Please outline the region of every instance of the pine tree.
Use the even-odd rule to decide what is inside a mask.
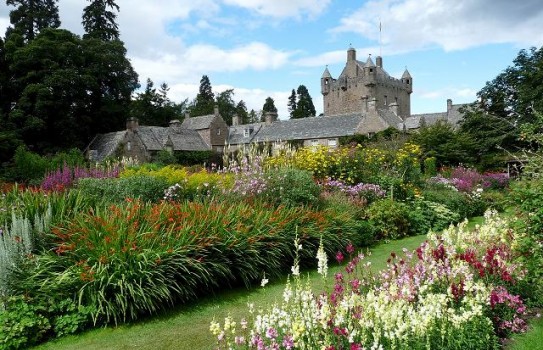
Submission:
[[[191,116],[199,116],[211,114],[213,113],[215,101],[215,96],[212,90],[212,87],[208,75],[203,75],[200,81],[199,93],[198,93],[194,102],[190,110]]]
[[[303,118],[312,117],[316,115],[316,110],[313,103],[312,99],[307,89],[304,85],[300,85],[297,90],[297,97],[298,99],[296,108],[291,114],[291,118],[296,119]]]
[[[6,37],[15,32],[22,36],[25,42],[32,41],[44,28],[57,28],[60,26],[60,22],[57,2],[59,0],[6,0],[6,4],[17,8],[10,12],[10,22],[13,26],[8,29]]]
[[[263,106],[262,109],[263,114],[265,114],[267,112],[277,113],[277,109],[275,106],[273,98],[269,97],[267,97]]]
[[[111,10],[119,11],[119,7],[114,0],[87,0],[91,2],[88,6],[84,8],[82,24],[86,33],[84,38],[93,38],[106,41],[119,40],[119,32],[117,23],[115,22],[117,15]]]
[[[290,112],[290,118],[292,119],[295,111],[297,107],[297,101],[296,92],[293,88],[291,94],[288,99],[288,105],[287,103],[289,114]]]
[[[246,124],[250,122],[249,120],[249,116],[245,102],[242,100],[240,100],[236,106],[236,113],[239,118],[241,124]]]

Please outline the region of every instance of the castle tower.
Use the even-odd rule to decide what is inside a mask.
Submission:
[[[321,80],[321,92],[323,95],[327,95],[330,91],[330,85],[332,81],[332,77],[328,69],[328,67],[326,67],[325,70],[322,75]]]
[[[356,50],[351,47],[347,50],[347,60],[345,66],[337,79],[333,79],[327,66],[324,71],[321,80],[321,91],[323,95],[324,109],[324,115],[328,116],[358,113],[365,113],[367,103],[376,100],[376,110],[393,108],[399,116],[406,117],[410,115],[410,95],[412,91],[412,78],[408,71],[399,79],[390,76],[384,69],[382,57],[377,56],[375,64],[370,54],[365,62],[357,61],[356,56]]]

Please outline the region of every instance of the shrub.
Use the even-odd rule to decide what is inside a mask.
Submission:
[[[156,202],[162,199],[164,195],[164,191],[168,186],[167,181],[159,177],[145,176],[140,175],[127,178],[114,179],[114,178],[101,179],[87,178],[79,180],[77,186],[82,195],[97,203],[106,203],[123,201],[128,198],[138,198],[144,201]]]
[[[411,210],[409,211],[410,231],[411,234],[426,234],[431,230],[438,232],[448,227],[452,224],[459,222],[461,216],[457,213],[452,211],[444,205],[442,204],[429,201],[419,198],[410,203]]]
[[[40,181],[44,175],[48,165],[47,159],[37,154],[30,151],[24,146],[19,146],[16,151],[13,159],[14,163],[14,176],[15,180],[26,183]]]
[[[280,168],[268,172],[265,176],[267,180],[266,188],[263,194],[267,199],[275,203],[294,206],[299,205],[314,205],[318,204],[321,189],[314,181],[310,172],[293,168]]]
[[[435,157],[429,157],[425,159],[424,160],[424,175],[432,177],[437,175],[437,162]]]
[[[162,166],[169,165],[177,163],[177,160],[175,156],[170,152],[166,150],[160,150],[153,158],[153,162],[157,164]]]
[[[378,239],[396,239],[407,236],[410,228],[409,218],[409,209],[407,205],[403,203],[389,199],[384,199],[371,204],[367,209],[367,217],[375,227],[378,235]]]

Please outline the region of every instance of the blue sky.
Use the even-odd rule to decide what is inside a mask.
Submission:
[[[176,101],[195,98],[202,75],[208,74],[215,93],[233,87],[236,101],[243,99],[250,109],[260,110],[267,96],[274,98],[281,119],[287,119],[287,98],[291,90],[301,84],[306,85],[312,97],[318,113],[322,112],[322,97],[320,93],[320,77],[327,64],[333,77],[337,77],[346,63],[346,50],[352,45],[357,51],[357,59],[365,61],[370,53],[374,57],[382,53],[385,71],[398,79],[406,67],[413,76],[412,113],[421,113],[445,111],[447,97],[455,103],[468,103],[475,100],[477,91],[510,65],[520,50],[543,46],[543,3],[539,0],[378,0],[368,1],[336,0],[116,0],[121,9],[118,18],[122,38],[142,84],[150,77],[157,85],[165,81],[170,87],[170,97]],[[81,12],[88,2],[84,0],[59,0],[62,27],[82,35]],[[9,24],[9,8],[3,0],[0,6],[0,31]],[[379,22],[382,26],[380,41]]]

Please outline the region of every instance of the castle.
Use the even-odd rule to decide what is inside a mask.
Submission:
[[[172,120],[169,127],[139,126],[137,120],[129,120],[126,130],[97,135],[87,148],[88,157],[98,162],[113,155],[126,155],[136,157],[143,161],[149,161],[159,152],[164,150],[169,152],[210,150],[223,153],[226,144],[230,151],[251,143],[272,143],[280,146],[287,141],[295,141],[304,146],[321,146],[338,147],[340,137],[361,134],[370,136],[391,127],[406,132],[418,129],[422,124],[431,125],[441,120],[456,125],[462,118],[461,108],[466,105],[457,104],[453,105],[451,99],[447,100],[446,112],[411,115],[410,95],[413,91],[413,80],[407,68],[400,79],[391,77],[384,69],[382,57],[377,56],[375,64],[370,55],[364,64],[356,59],[356,51],[352,47],[347,50],[347,62],[339,77],[335,80],[326,67],[321,78],[321,93],[323,94],[324,116],[287,120],[278,120],[276,114],[265,114],[265,123],[241,124],[238,116],[232,118],[232,126],[227,126],[216,107],[214,113],[206,116],[192,117],[186,116],[183,122]]]
[[[397,115],[405,118],[410,116],[410,96],[413,90],[412,86],[413,82],[410,74],[406,69],[400,79],[393,78],[384,70],[382,57],[378,56],[375,64],[370,55],[365,63],[357,60],[355,48],[350,47],[347,52],[347,61],[344,69],[338,78],[334,79],[326,67],[321,78],[321,91],[324,102],[324,115],[328,116],[367,112],[369,103],[374,101],[377,109],[390,109]]]

